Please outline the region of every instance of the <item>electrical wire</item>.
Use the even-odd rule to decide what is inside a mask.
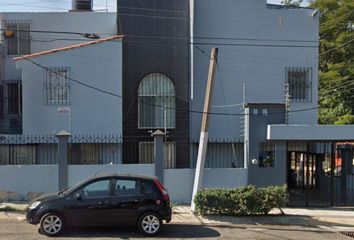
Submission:
[[[74,79],[70,77],[67,77],[67,79],[76,83],[80,85],[97,91],[110,96],[117,97],[121,99],[123,98],[121,95],[114,93],[108,91],[88,84],[82,82],[78,80]],[[249,114],[231,113],[227,113],[207,112],[194,110],[190,110],[187,112],[193,113],[224,116],[238,116],[253,115],[257,115],[258,117],[258,114]],[[27,61],[47,71],[54,71],[49,68],[42,65],[24,56],[21,56],[22,59]],[[313,108],[297,109],[299,110],[288,111],[293,113],[311,111],[317,109],[321,107],[311,107]],[[153,106],[160,107],[173,110],[178,110],[175,108],[165,107],[161,105],[155,104],[148,104]],[[285,114],[285,111],[279,111],[281,112],[276,112],[268,113],[268,115],[274,115]]]

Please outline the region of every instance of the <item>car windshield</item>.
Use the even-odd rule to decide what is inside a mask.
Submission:
[[[74,191],[79,187],[86,182],[88,181],[86,180],[82,180],[84,181],[81,181],[73,186],[72,186],[65,188],[58,193],[59,195],[62,194],[69,194]]]

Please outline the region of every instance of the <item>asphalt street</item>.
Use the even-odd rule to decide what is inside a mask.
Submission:
[[[313,240],[340,239],[350,239],[337,233],[332,232],[325,229],[317,228],[311,228],[296,226],[268,225],[242,225],[230,227],[214,226],[207,226],[188,224],[172,224],[165,224],[163,230],[158,238],[161,239],[270,239],[274,240],[281,239],[306,239]],[[72,228],[68,229],[59,237],[49,238],[40,234],[38,230],[38,226],[34,226],[22,221],[10,219],[0,219],[0,239],[9,240],[30,240],[53,239],[77,240],[84,239],[98,240],[125,239],[149,239],[141,235],[134,227],[98,228]]]

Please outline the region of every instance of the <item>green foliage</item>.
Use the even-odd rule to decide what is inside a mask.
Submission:
[[[288,197],[286,186],[279,186],[260,188],[250,185],[250,186],[233,189],[205,189],[198,192],[195,197],[194,202],[196,206],[196,211],[201,214],[214,215],[266,215],[274,208],[280,208],[284,207],[287,201]]]
[[[319,9],[321,13],[320,22],[320,51],[319,66],[320,70],[319,81],[319,104],[321,108],[319,111],[319,123],[324,124],[346,124],[353,123],[353,118],[354,100],[352,96],[354,95],[354,4],[354,0],[311,0],[310,7]]]

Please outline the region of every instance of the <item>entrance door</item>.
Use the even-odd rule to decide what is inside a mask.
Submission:
[[[322,205],[317,201],[321,198],[319,188],[320,190],[320,176],[322,168],[321,164],[322,162],[320,153],[319,155],[303,152],[289,152],[288,164],[288,185],[290,196],[290,205],[302,206],[317,205],[315,206]]]

